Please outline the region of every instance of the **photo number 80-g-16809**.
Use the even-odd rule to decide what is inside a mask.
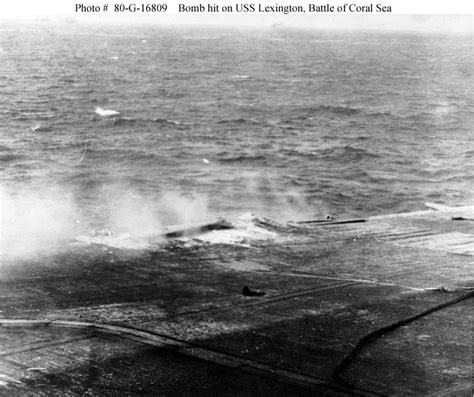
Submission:
[[[114,12],[143,12],[141,13],[148,12],[166,12],[168,7],[167,8],[167,4],[135,4],[133,3],[128,5],[122,4],[114,4]]]

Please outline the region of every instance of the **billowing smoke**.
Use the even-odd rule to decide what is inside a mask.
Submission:
[[[206,196],[186,195],[176,192],[166,192],[157,197],[150,197],[139,193],[133,189],[120,186],[113,186],[102,189],[93,202],[78,201],[74,195],[59,187],[44,189],[16,189],[15,191],[2,189],[0,193],[0,253],[3,258],[27,258],[34,255],[54,253],[63,248],[67,248],[67,242],[77,241],[101,243],[126,248],[144,248],[151,242],[159,241],[161,235],[172,227],[184,227],[213,219],[207,207]]]
[[[119,248],[146,248],[162,241],[162,235],[166,232],[216,220],[220,217],[226,217],[231,221],[246,212],[268,217],[283,223],[289,220],[306,220],[325,215],[325,209],[322,203],[308,203],[304,195],[300,191],[279,185],[271,178],[255,171],[235,176],[240,182],[230,191],[221,191],[222,195],[213,195],[211,200],[206,195],[180,191],[166,191],[159,194],[144,193],[135,187],[122,185],[102,187],[85,199],[62,187],[35,189],[3,189],[0,193],[0,252],[4,258],[28,257],[34,255],[54,253],[61,249],[67,249],[67,242],[95,243],[108,245]]]
[[[208,221],[216,217],[208,210],[208,201],[206,196],[188,193],[167,191],[155,197],[142,194],[131,188],[124,190],[110,189],[104,194],[107,204],[106,210],[108,214],[107,227],[118,233],[127,233],[137,236],[155,236],[168,230],[173,227],[186,227],[201,222]]]
[[[53,251],[66,239],[70,239],[81,231],[80,217],[71,195],[59,188],[52,188],[43,190],[23,189],[12,192],[5,189],[0,189],[0,250],[2,257],[28,256],[35,253]]]
[[[328,212],[328,206],[321,201],[309,200],[307,196],[299,189],[295,187],[282,186],[281,183],[277,183],[275,178],[258,172],[247,172],[242,175],[246,187],[242,193],[247,198],[247,202],[250,210],[256,214],[268,217],[283,223],[289,221],[299,221],[325,217]]]

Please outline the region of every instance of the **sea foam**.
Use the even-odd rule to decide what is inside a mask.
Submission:
[[[103,109],[99,107],[98,106],[95,110],[95,113],[103,117],[108,117],[118,115],[121,113],[119,112],[114,110],[108,109]]]

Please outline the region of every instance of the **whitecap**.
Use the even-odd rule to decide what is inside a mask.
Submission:
[[[103,117],[108,117],[121,114],[120,113],[120,112],[113,110],[107,109],[103,109],[99,107],[98,106],[95,110],[95,113]]]
[[[31,127],[30,128],[32,132],[47,132],[51,130],[51,128],[47,126],[43,126],[38,123]]]

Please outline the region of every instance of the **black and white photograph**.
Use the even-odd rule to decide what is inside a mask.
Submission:
[[[473,7],[463,0],[411,2],[404,0],[312,2],[303,0],[242,2],[227,0],[159,0],[153,4],[136,0],[1,0],[0,12],[0,396],[473,396],[474,245]]]

